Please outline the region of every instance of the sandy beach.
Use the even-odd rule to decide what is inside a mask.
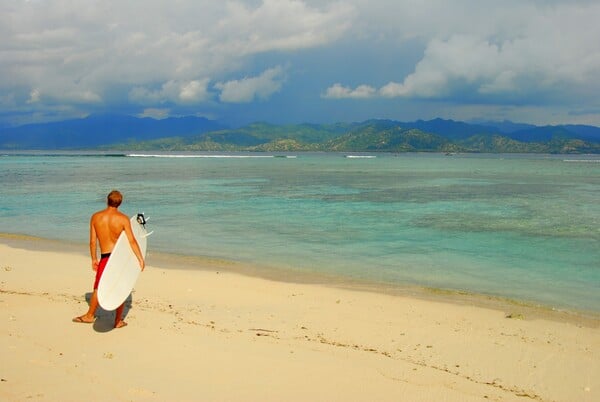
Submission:
[[[88,257],[83,252],[53,252],[54,243],[0,239],[0,380],[0,401],[433,401],[600,401],[600,327],[597,319],[569,314],[539,311],[516,303],[472,303],[467,300],[448,300],[448,295],[416,297],[305,283],[284,282],[244,275],[243,266],[231,271],[221,262],[207,262],[199,269],[178,269],[153,262],[152,256],[133,293],[126,316],[127,328],[112,329],[112,312],[100,312],[95,324],[75,324],[70,319],[85,312],[93,278]]]

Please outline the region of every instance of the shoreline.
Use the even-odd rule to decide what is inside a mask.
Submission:
[[[528,300],[513,299],[505,297],[469,291],[429,287],[412,284],[378,282],[338,275],[289,269],[278,269],[245,262],[209,257],[166,253],[149,251],[146,263],[169,269],[227,272],[249,277],[291,284],[307,284],[394,296],[414,298],[430,301],[482,307],[504,312],[506,316],[516,317],[520,319],[544,319],[567,322],[590,327],[600,327],[600,311],[592,311],[577,309],[559,308],[538,303]],[[4,244],[33,251],[57,251],[55,247],[62,247],[62,252],[87,256],[87,244],[39,237],[21,234],[4,233],[0,232],[0,245]]]
[[[152,256],[126,306],[126,329],[113,329],[113,312],[98,311],[94,324],[71,323],[70,319],[85,312],[93,278],[88,256],[82,251],[55,251],[60,242],[18,238],[10,245],[0,236],[0,349],[4,355],[0,374],[0,399],[15,401],[77,401],[84,400],[189,401],[193,400],[236,401],[256,400],[273,401],[399,401],[520,401],[527,398],[539,401],[595,401],[600,397],[600,327],[583,322],[516,313],[510,317],[500,309],[446,301],[436,295],[432,298],[387,294],[315,283],[284,282],[244,275],[223,269],[229,265],[219,260],[206,261],[201,269],[190,269],[174,260],[169,268]],[[15,247],[19,243],[29,243],[29,248]]]
[[[600,328],[600,312],[570,309],[562,309],[544,305],[531,301],[507,298],[499,296],[467,291],[441,288],[434,288],[411,284],[377,282],[337,275],[330,275],[323,273],[265,267],[247,263],[208,257],[194,256],[188,256],[164,253],[153,253],[149,258],[150,264],[156,264],[167,269],[204,270],[209,266],[216,270],[232,273],[252,278],[256,278],[291,284],[303,284],[320,286],[399,297],[415,298],[422,300],[460,305],[468,305],[496,310],[519,319],[545,319],[572,323],[591,327]]]

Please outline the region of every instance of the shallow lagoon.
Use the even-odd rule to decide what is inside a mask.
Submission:
[[[11,155],[0,157],[0,181],[3,190],[0,205],[0,232],[19,233],[81,243],[87,242],[89,214],[104,207],[105,194],[116,187],[125,193],[124,213],[131,214],[143,211],[149,216],[152,234],[150,250],[247,262],[290,273],[323,273],[355,280],[460,290],[530,301],[558,308],[600,311],[600,160],[597,156],[503,155],[378,154],[376,158],[347,158],[342,154],[299,154],[294,158],[278,158],[263,154],[186,154],[187,158],[111,157],[82,153]]]

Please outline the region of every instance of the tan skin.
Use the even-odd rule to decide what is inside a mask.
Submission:
[[[124,214],[118,211],[118,207],[107,206],[107,208],[93,214],[90,220],[90,254],[92,261],[92,270],[97,272],[99,263],[97,255],[98,243],[99,243],[101,254],[111,253],[121,232],[125,231],[128,240],[139,262],[140,268],[143,271],[145,267],[145,262],[138,244],[133,234],[129,218]],[[95,312],[98,306],[97,291],[94,290],[87,313],[74,319],[74,321],[90,323],[94,322],[95,316]],[[124,303],[116,309],[114,328],[120,328],[128,324],[121,319],[124,308]]]

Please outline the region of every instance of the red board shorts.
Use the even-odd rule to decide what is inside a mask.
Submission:
[[[101,257],[96,274],[93,290],[97,290],[99,282],[105,267],[109,259],[110,255],[110,253],[106,254],[102,254]]]

